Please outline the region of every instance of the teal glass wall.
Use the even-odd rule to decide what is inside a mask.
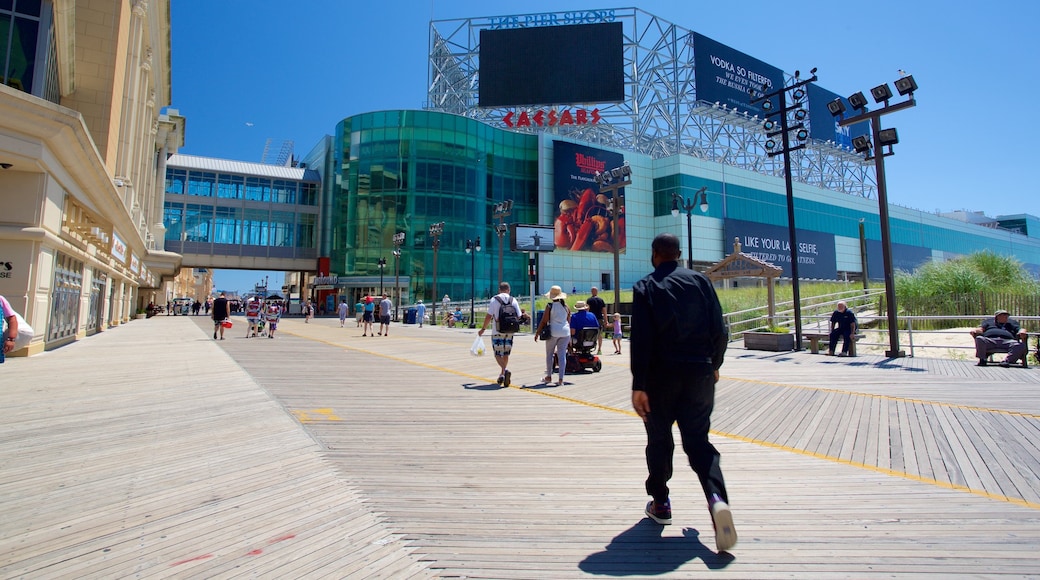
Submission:
[[[500,130],[461,116],[425,111],[386,111],[363,114],[345,119],[337,126],[333,156],[329,237],[327,241],[332,273],[342,276],[379,276],[379,258],[386,258],[386,275],[394,276],[393,234],[405,232],[399,265],[400,275],[411,279],[406,300],[433,300],[447,294],[454,300],[468,300],[473,294],[479,299],[497,293],[499,244],[492,216],[494,204],[512,199],[514,208],[505,223],[537,223],[537,137]],[[503,251],[503,278],[515,287],[526,287],[526,255],[514,253]],[[444,222],[437,258],[437,297],[433,297],[433,245],[428,233],[430,224]],[[481,239],[482,251],[472,255],[465,252],[467,240]],[[508,236],[500,240],[508,246]]]

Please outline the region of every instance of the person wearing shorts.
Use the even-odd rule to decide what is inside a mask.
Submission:
[[[492,345],[496,360],[501,370],[497,383],[506,387],[510,387],[511,373],[508,369],[508,363],[513,343],[513,334],[500,332],[498,328],[498,322],[499,312],[503,303],[508,304],[512,303],[513,307],[517,313],[521,312],[519,304],[510,293],[510,286],[508,282],[501,282],[499,286],[500,293],[491,300],[488,307],[488,312],[477,335],[482,336],[489,324],[494,321],[492,337]]]
[[[258,299],[254,297],[249,300],[246,306],[245,312],[246,318],[248,324],[247,329],[246,338],[257,336],[258,328],[257,326],[260,316],[261,305]]]
[[[365,297],[365,301],[363,317],[363,336],[371,335],[372,324],[374,319],[375,305],[373,298],[370,295]]]

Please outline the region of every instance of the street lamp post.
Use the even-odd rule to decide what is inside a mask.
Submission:
[[[396,297],[394,301],[395,308],[394,315],[394,320],[399,320],[399,309],[401,297],[399,282],[399,261],[401,254],[400,248],[405,239],[405,232],[396,232],[392,239],[394,246],[393,254],[395,258],[395,289]]]
[[[618,218],[623,209],[618,198],[618,190],[631,184],[631,168],[627,161],[621,166],[601,173],[597,172],[595,176],[595,180],[599,187],[600,193],[610,192],[611,196],[608,207],[612,222],[612,240],[614,264],[614,312],[620,312],[620,286],[619,273],[620,269],[619,254],[620,245],[619,240]]]
[[[894,275],[891,250],[891,243],[884,158],[893,154],[892,146],[898,143],[896,128],[880,129],[880,120],[882,116],[915,106],[914,92],[918,87],[912,75],[903,75],[893,83],[900,96],[908,97],[906,101],[892,105],[888,104],[893,95],[887,83],[870,89],[876,103],[883,103],[883,107],[875,111],[868,111],[866,97],[860,92],[850,96],[847,102],[861,114],[844,119],[845,103],[839,98],[827,104],[828,111],[839,120],[839,126],[845,127],[863,121],[870,121],[872,138],[862,135],[853,139],[853,148],[858,153],[865,153],[867,160],[874,160],[876,173],[887,313],[889,330],[890,348],[885,354],[888,358],[900,358],[905,356],[905,352],[899,349],[897,311]]]
[[[382,295],[384,291],[383,280],[383,276],[384,270],[386,263],[385,257],[381,257],[377,263],[380,273],[380,295]]]
[[[431,325],[436,325],[437,316],[436,315],[436,305],[438,301],[437,290],[437,265],[438,251],[440,243],[440,236],[443,234],[444,222],[440,222],[429,225],[429,234],[432,239],[433,257],[433,270],[432,295],[430,299],[431,307]]]
[[[499,242],[498,273],[498,283],[503,282],[504,238],[508,231],[508,227],[504,222],[504,218],[511,215],[511,209],[513,204],[513,200],[507,200],[495,205],[493,211],[493,218],[500,221],[495,227],[495,229]]]
[[[686,213],[688,250],[687,261],[687,269],[693,269],[692,236],[692,213],[695,208],[699,208],[702,213],[706,213],[708,209],[708,204],[706,194],[707,187],[703,186],[688,200],[681,195],[676,193],[672,193],[672,205],[671,212],[673,216],[677,217],[682,210]]]
[[[475,310],[475,261],[476,253],[481,251],[481,241],[478,235],[475,241],[467,240],[465,249],[466,253],[471,255],[471,300],[470,321],[469,328],[475,328],[475,322],[474,318]]]
[[[800,72],[796,70],[794,76],[794,83],[772,92],[755,97],[754,89],[748,90],[752,97],[751,104],[762,102],[765,120],[763,124],[767,138],[765,145],[770,158],[783,154],[786,192],[790,251],[791,255],[792,288],[795,330],[795,351],[802,350],[802,330],[800,292],[799,262],[795,218],[793,183],[791,168],[791,152],[805,148],[809,133],[803,122],[809,115],[804,102],[806,94],[804,86],[817,80],[815,67],[810,72],[811,78],[800,80]],[[782,136],[779,150],[775,140],[775,136]],[[791,126],[789,116],[792,111],[796,123]],[[774,98],[778,98],[779,108],[774,110]],[[792,144],[791,131],[795,132],[796,144]],[[778,117],[780,126],[778,130],[773,118]],[[791,92],[792,102],[788,102],[788,92]]]

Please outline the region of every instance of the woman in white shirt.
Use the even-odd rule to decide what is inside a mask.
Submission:
[[[549,331],[549,337],[544,339],[546,351],[546,372],[542,383],[551,384],[554,354],[556,358],[559,375],[559,380],[555,383],[558,387],[563,384],[566,368],[566,358],[567,350],[570,340],[570,328],[569,324],[570,312],[565,300],[566,296],[560,286],[553,286],[545,296],[549,300],[533,339],[538,341],[543,329],[547,326]]]

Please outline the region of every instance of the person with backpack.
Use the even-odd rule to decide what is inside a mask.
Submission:
[[[521,310],[518,302],[510,293],[510,286],[508,282],[501,282],[499,286],[500,293],[493,297],[489,303],[487,313],[478,333],[481,337],[493,319],[495,323],[492,335],[492,344],[496,360],[501,369],[497,383],[506,387],[510,386],[511,373],[508,369],[508,362],[513,343],[513,335],[519,331],[519,319]]]

